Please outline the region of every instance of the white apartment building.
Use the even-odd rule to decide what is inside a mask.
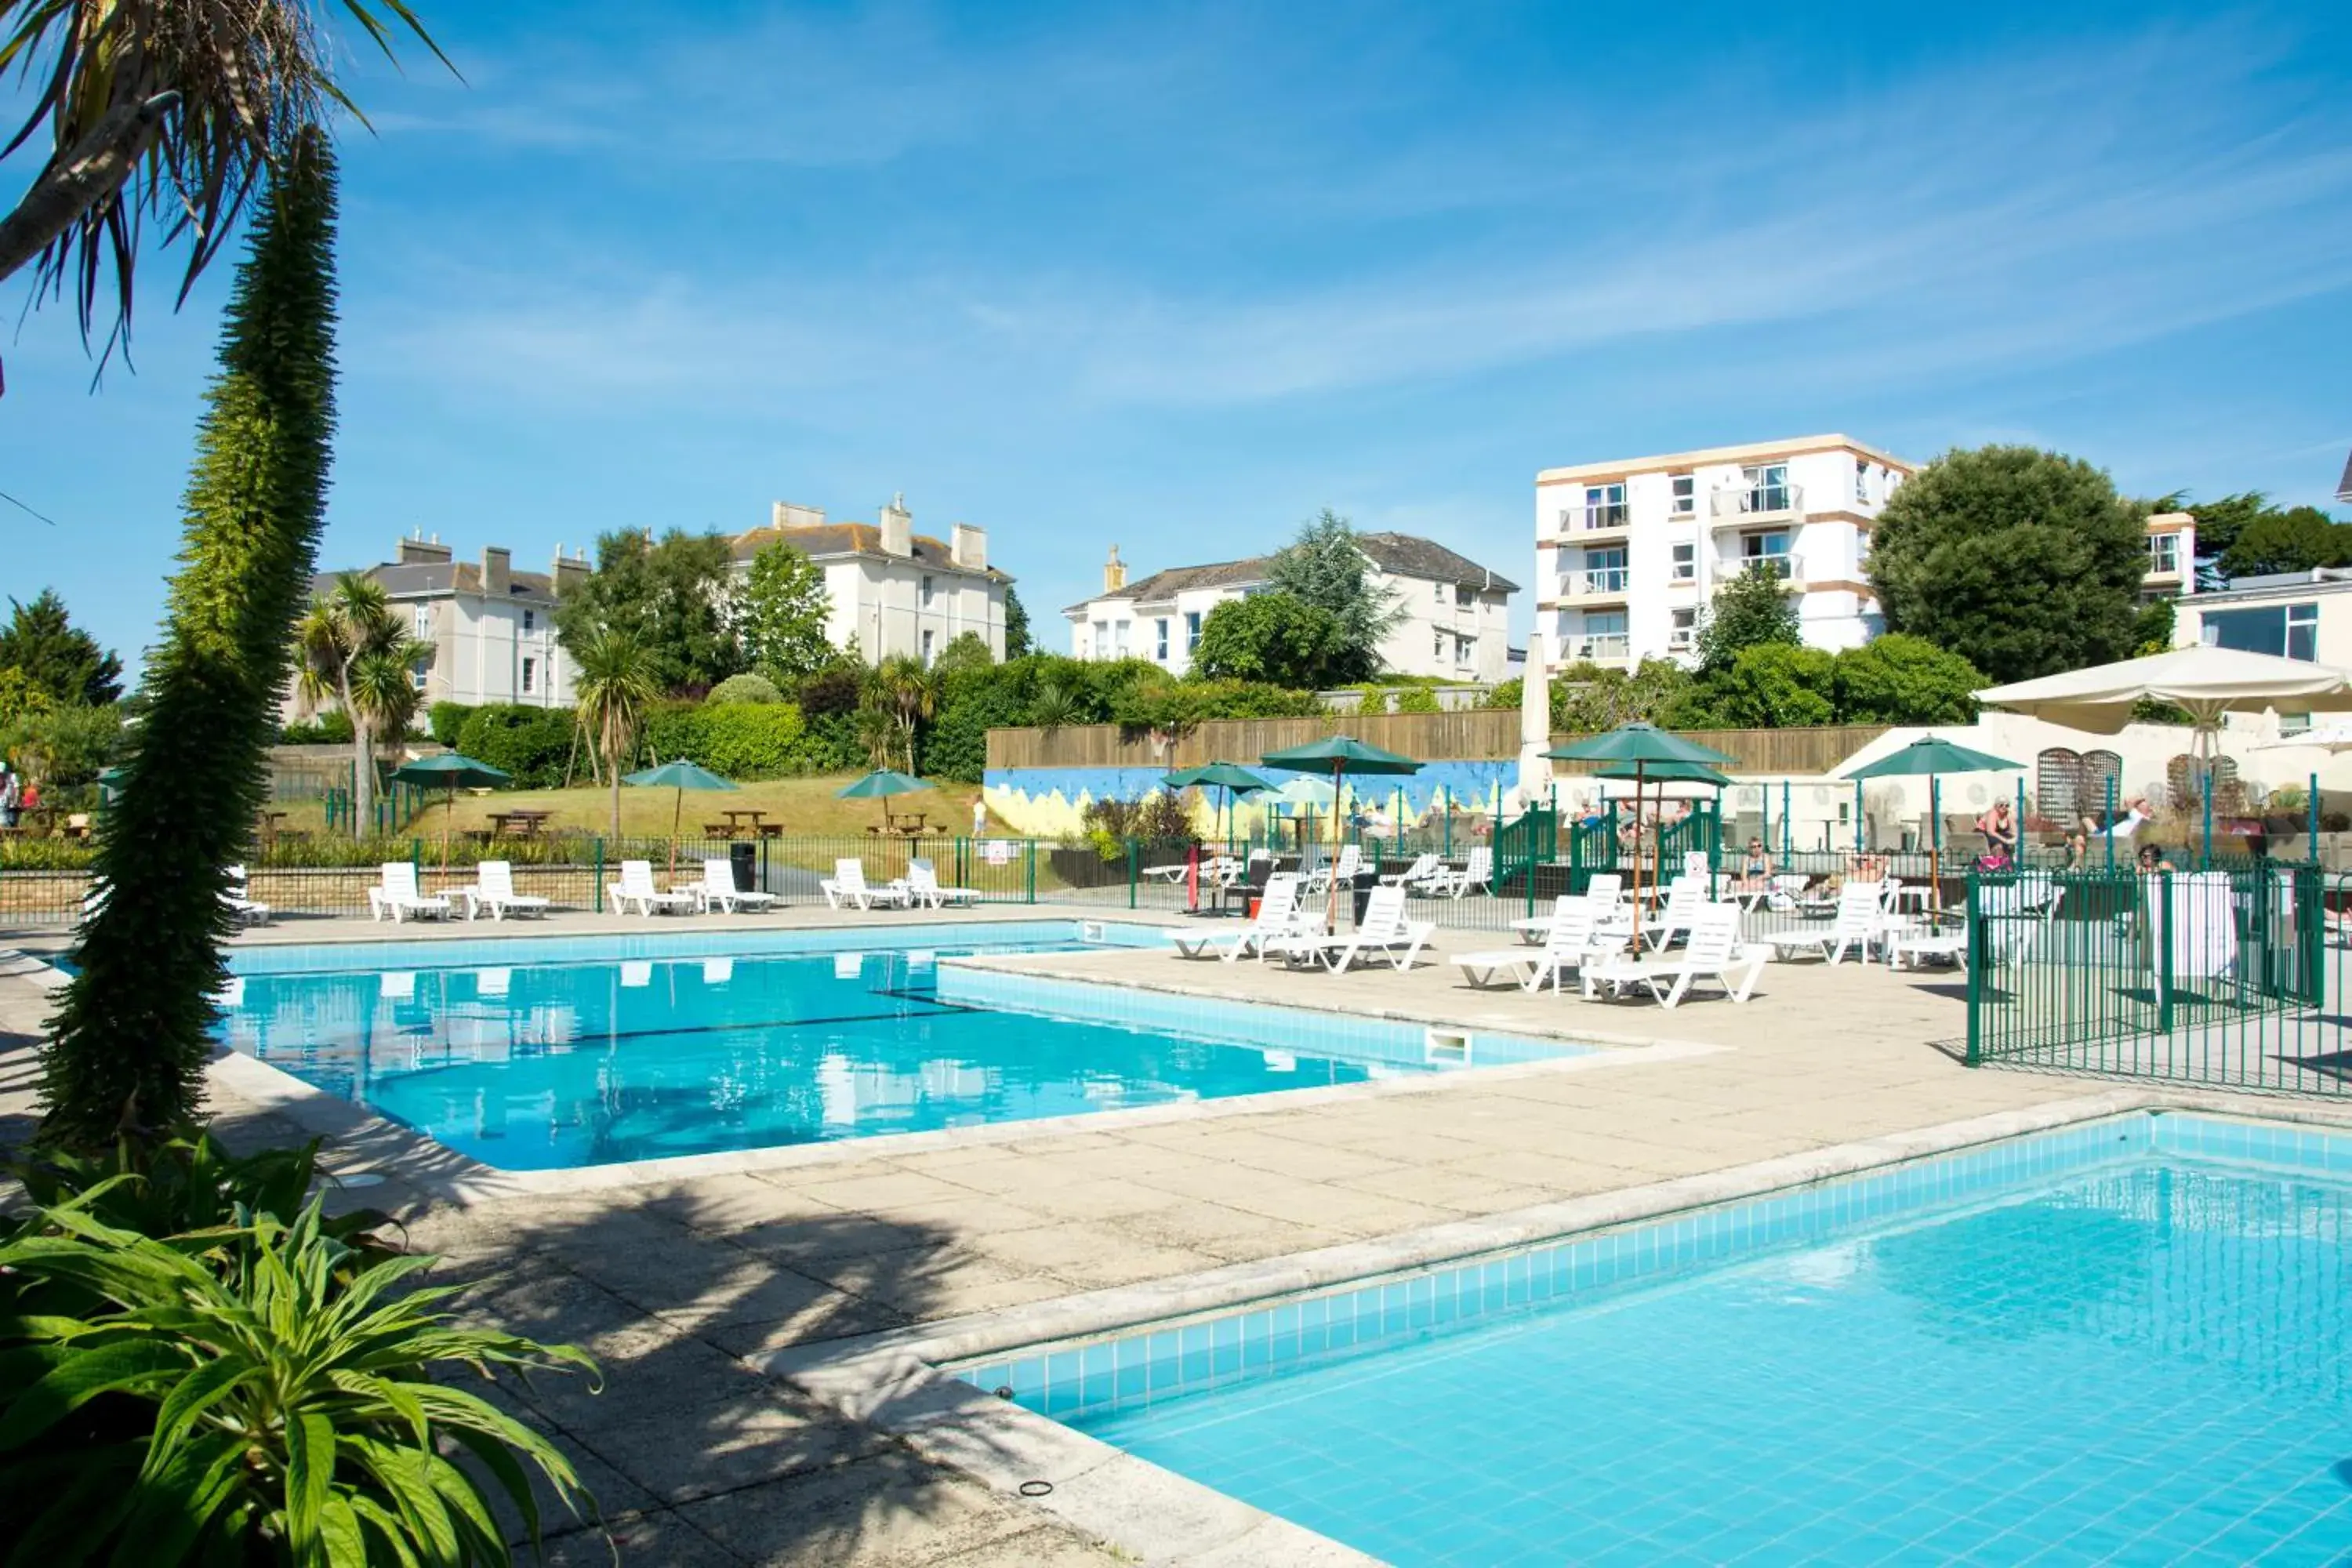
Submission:
[[[1699,615],[1721,583],[1759,564],[1788,581],[1807,645],[1835,651],[1862,645],[1884,628],[1867,567],[1872,526],[1888,499],[1916,470],[1914,464],[1843,435],[1832,434],[1546,469],[1537,477],[1538,627],[1550,632],[1555,666],[1582,662],[1628,668],[1649,657],[1694,662]],[[2194,591],[2195,520],[2183,512],[2149,519],[2147,595],[2186,594]]]
[[[1368,564],[1367,582],[1402,613],[1379,647],[1382,666],[1390,672],[1475,684],[1496,684],[1508,678],[1507,602],[1518,584],[1430,540],[1399,533],[1368,533],[1356,536]],[[1104,590],[1098,596],[1065,607],[1072,630],[1071,653],[1079,659],[1143,658],[1181,676],[1188,672],[1202,623],[1217,605],[1264,590],[1270,556],[1167,569],[1131,583],[1115,545],[1104,568]]]
[[[359,570],[378,584],[415,639],[431,647],[433,655],[415,668],[415,680],[426,705],[441,701],[569,707],[573,700],[572,672],[556,639],[553,615],[558,593],[591,569],[583,555],[566,555],[559,545],[549,574],[513,571],[509,549],[486,546],[478,561],[457,562],[451,546],[419,531],[399,541],[394,560]],[[339,573],[314,576],[313,594],[331,594]],[[287,720],[300,717],[299,697],[290,691],[282,704]]]
[[[771,543],[784,542],[805,553],[824,573],[830,602],[828,638],[837,647],[846,647],[853,639],[867,662],[907,654],[929,664],[957,637],[968,632],[980,635],[998,660],[1004,657],[1006,597],[1013,578],[988,565],[986,531],[960,521],[952,526],[949,542],[917,534],[901,495],[880,510],[877,524],[828,522],[824,510],[779,500],[772,505],[771,524],[737,536],[730,545],[739,577],[748,577],[753,557]]]

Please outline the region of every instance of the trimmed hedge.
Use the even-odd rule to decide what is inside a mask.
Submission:
[[[520,789],[555,788],[562,785],[567,763],[573,763],[582,778],[587,775],[587,755],[583,747],[574,758],[575,721],[570,710],[519,705],[488,705],[469,710],[458,730],[455,744],[459,752],[512,774],[511,787]]]
[[[730,779],[766,779],[824,772],[834,764],[827,747],[814,743],[797,706],[784,701],[667,706],[651,715],[645,738],[649,751],[663,762],[683,757]]]

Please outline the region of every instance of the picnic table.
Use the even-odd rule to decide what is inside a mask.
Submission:
[[[551,810],[519,808],[488,815],[491,837],[530,838],[538,837],[553,816]]]

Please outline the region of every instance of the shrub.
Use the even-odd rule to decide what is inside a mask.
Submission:
[[[488,705],[472,710],[464,721],[455,744],[459,752],[510,773],[514,788],[539,789],[561,786],[569,766],[585,766],[584,747],[575,755],[576,723],[570,710],[521,705]]]
[[[1088,841],[1107,863],[1124,857],[1128,839],[1159,842],[1191,842],[1196,837],[1189,810],[1174,791],[1156,791],[1133,801],[1105,797],[1089,802],[1080,817]]]
[[[1392,710],[1398,713],[1434,713],[1442,710],[1434,691],[1427,686],[1416,685],[1397,689]]]
[[[1208,721],[1310,716],[1323,711],[1314,693],[1259,681],[1217,679],[1140,684],[1117,695],[1112,701],[1112,720],[1128,729],[1182,732]]]
[[[354,737],[353,728],[350,716],[340,710],[329,710],[315,715],[311,720],[284,724],[280,730],[280,743],[293,745],[351,745]]]
[[[427,713],[428,731],[436,742],[445,746],[457,747],[465,721],[474,710],[470,705],[445,700],[431,705]]]
[[[800,682],[794,700],[803,714],[813,719],[854,713],[863,701],[867,672],[860,666],[843,662],[827,667]]]
[[[539,1514],[520,1458],[540,1470],[575,1513],[586,1501],[572,1467],[548,1439],[471,1393],[433,1379],[436,1372],[595,1368],[581,1351],[458,1326],[435,1308],[456,1292],[403,1283],[435,1261],[420,1255],[366,1260],[330,1233],[316,1197],[290,1222],[260,1211],[189,1237],[152,1237],[100,1218],[91,1194],[39,1209],[0,1249],[0,1433],[10,1453],[0,1468],[0,1515],[11,1519],[12,1557],[24,1562],[509,1563],[512,1558],[488,1502],[503,1493],[538,1542]]]
[[[646,734],[647,746],[663,761],[682,757],[731,779],[778,778],[816,771],[799,709],[789,703],[748,702],[661,708],[649,719]]]
[[[775,704],[784,701],[783,694],[773,682],[758,674],[745,673],[730,677],[712,688],[705,700],[708,705],[749,704]]]

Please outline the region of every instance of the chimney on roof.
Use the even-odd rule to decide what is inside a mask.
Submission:
[[[553,592],[559,598],[585,582],[591,572],[584,551],[575,556],[567,556],[559,543],[551,567],[551,579]]]
[[[1120,559],[1117,545],[1113,544],[1109,550],[1103,574],[1104,590],[1107,595],[1118,593],[1125,588],[1127,581],[1127,568]]]
[[[481,565],[482,593],[487,596],[505,596],[511,589],[511,551],[505,547],[488,546],[484,548]]]
[[[772,503],[772,527],[779,531],[794,529],[822,527],[825,521],[824,509],[780,500]]]
[[[950,558],[956,565],[968,571],[977,573],[985,571],[987,566],[986,534],[984,530],[963,522],[957,522],[952,525],[950,535]]]
[[[431,542],[425,540],[420,530],[412,531],[411,535],[399,541],[395,564],[428,564],[447,563],[453,557],[449,547],[439,543],[437,536]]]
[[[912,557],[911,513],[904,506],[903,492],[895,493],[890,503],[882,509],[879,521],[880,548],[885,554],[903,558]]]

